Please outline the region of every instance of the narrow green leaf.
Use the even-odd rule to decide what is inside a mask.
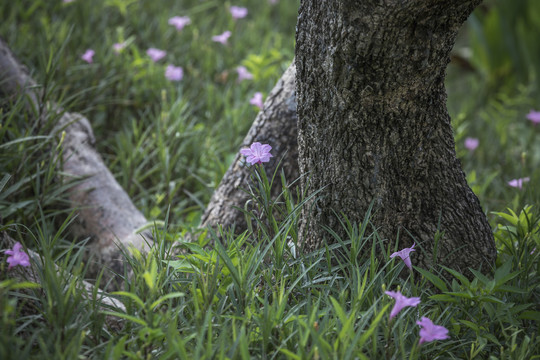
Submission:
[[[455,270],[444,266],[440,266],[456,278],[460,280],[461,284],[467,286],[465,287],[470,287],[470,283],[468,279],[462,274]]]
[[[185,296],[185,294],[180,292],[173,292],[175,293],[170,293],[163,296],[158,299],[151,304],[150,309],[153,310],[160,304],[164,301],[169,299],[181,297]]]
[[[427,270],[420,268],[416,267],[415,269],[419,272],[435,286],[440,290],[444,292],[445,292],[449,291],[446,285],[442,279]]]
[[[540,323],[540,311],[524,311],[517,317],[520,319],[532,320],[536,321]]]
[[[126,314],[115,312],[103,311],[105,312],[101,312],[105,315],[108,315],[117,317],[122,318],[147,327],[148,325],[145,321],[139,318]]]
[[[301,356],[298,355],[294,353],[289,350],[285,349],[279,349],[279,353],[280,352],[287,356],[288,360],[289,359],[301,360]]]
[[[123,291],[117,291],[119,292],[115,292],[111,293],[114,295],[118,295],[127,297],[131,299],[136,302],[139,307],[140,308],[144,308],[144,302],[136,295],[132,293]]]
[[[335,312],[339,319],[342,324],[345,324],[347,321],[347,317],[343,309],[339,303],[334,297],[330,296],[330,299],[333,305],[334,309]]]
[[[359,346],[357,346],[361,349],[365,343],[374,331],[382,319],[383,315],[384,315],[391,304],[386,304],[382,309],[373,321],[367,331],[363,334],[362,335],[359,341]]]

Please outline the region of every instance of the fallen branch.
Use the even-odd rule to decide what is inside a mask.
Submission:
[[[32,110],[40,118],[36,121],[45,122],[48,114],[54,114],[58,119],[52,134],[61,142],[62,150],[61,172],[65,180],[80,179],[75,186],[69,188],[68,196],[73,208],[77,209],[77,215],[70,228],[71,233],[78,238],[90,238],[89,251],[91,257],[94,261],[89,268],[89,275],[95,277],[105,264],[115,271],[104,273],[106,282],[116,273],[123,274],[124,257],[121,250],[132,246],[143,251],[148,249],[146,242],[152,242],[151,233],[137,234],[136,230],[147,224],[146,218],[134,205],[129,197],[115,179],[94,147],[95,140],[89,120],[79,114],[66,112],[55,104],[44,104],[41,100],[41,91],[26,69],[15,57],[5,42],[0,38],[0,93],[6,98],[14,100],[24,94],[28,101],[28,110]],[[121,283],[113,286],[121,288]]]

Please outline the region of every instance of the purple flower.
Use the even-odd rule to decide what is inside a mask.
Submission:
[[[13,250],[9,249],[5,250],[5,254],[10,255],[7,259],[8,265],[9,263],[8,269],[18,265],[23,266],[25,267],[30,266],[29,257],[25,252],[21,250],[22,246],[19,241],[14,244]]]
[[[263,96],[261,92],[256,92],[253,97],[253,98],[250,99],[250,104],[251,104],[258,107],[258,108],[262,110],[263,106]]]
[[[160,60],[165,57],[167,53],[166,51],[155,48],[149,48],[146,53],[147,53],[148,57],[149,55],[153,61],[156,62]]]
[[[232,6],[230,8],[230,12],[233,18],[236,19],[240,19],[246,17],[248,13],[248,9],[244,7]]]
[[[182,67],[176,67],[172,65],[168,65],[165,71],[165,76],[168,80],[173,81],[178,81],[182,80],[183,76],[183,71]]]
[[[185,16],[180,17],[178,16],[174,16],[168,20],[168,24],[169,24],[176,27],[177,30],[180,31],[187,25],[191,23],[191,21],[189,17]]]
[[[397,292],[389,291],[385,291],[385,295],[386,294],[390,296],[396,300],[396,302],[390,313],[390,319],[394,318],[403,308],[408,306],[415,307],[420,303],[420,298],[418,297],[407,298],[398,291]]]
[[[464,142],[465,148],[470,151],[472,152],[473,151],[478,147],[479,143],[479,139],[470,137],[467,137]]]
[[[276,4],[279,0],[269,0],[269,3],[272,4]]]
[[[527,116],[526,116],[528,120],[529,120],[535,125],[539,124],[540,122],[540,111],[537,111],[531,110]]]
[[[522,188],[524,182],[529,182],[530,180],[529,176],[524,178],[514,179],[509,181],[508,184],[509,186],[514,187],[520,189]]]
[[[116,54],[118,55],[127,45],[126,41],[123,42],[119,43],[117,43],[113,44],[113,49],[115,53]]]
[[[218,42],[226,46],[228,38],[231,36],[231,32],[229,31],[225,31],[225,32],[219,35],[216,35],[212,37],[212,39],[214,42]]]
[[[94,50],[90,49],[88,49],[80,58],[88,63],[92,63],[93,61],[93,59],[92,59],[95,54]]]
[[[448,329],[442,326],[436,325],[427,317],[423,317],[415,323],[419,325],[423,328],[420,331],[420,339],[419,344],[426,342],[430,342],[436,340],[444,340],[449,338],[448,333]]]
[[[262,144],[258,142],[254,142],[249,148],[241,149],[240,152],[242,155],[246,156],[246,161],[252,165],[257,164],[262,164],[262,162],[268,162],[273,155],[270,154],[270,150],[273,148],[267,144],[260,145]]]
[[[244,80],[249,80],[253,79],[253,74],[252,74],[243,66],[238,66],[236,69],[236,70],[238,74],[238,82],[240,82]]]
[[[413,246],[409,248],[405,248],[400,251],[392,253],[389,258],[393,258],[397,256],[401,257],[407,267],[412,270],[412,266],[411,262],[410,257],[409,258],[410,253],[415,251],[414,246],[415,248],[415,244],[413,244]]]

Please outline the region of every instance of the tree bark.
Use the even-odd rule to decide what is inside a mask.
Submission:
[[[296,69],[293,61],[268,96],[248,133],[242,143],[243,147],[248,147],[254,142],[268,143],[273,147],[271,152],[274,156],[270,162],[263,164],[268,175],[273,174],[279,162],[287,180],[291,182],[299,177],[297,141],[297,121],[296,110],[295,77]],[[243,208],[249,199],[249,195],[241,189],[247,189],[250,181],[250,168],[246,166],[244,157],[238,152],[234,161],[227,171],[211,199],[202,217],[201,226],[214,228],[220,225],[225,229],[229,229],[234,226],[235,232],[240,233],[248,228],[244,214],[235,208]],[[276,181],[273,185],[272,194],[275,199],[282,190],[281,181]]]
[[[77,215],[69,230],[78,238],[91,238],[89,250],[92,261],[89,267],[88,274],[95,277],[105,265],[113,269],[116,273],[123,274],[123,249],[133,246],[140,250],[147,250],[146,241],[151,242],[153,237],[147,232],[139,234],[135,231],[147,223],[146,218],[135,206],[108,169],[94,146],[95,140],[89,121],[80,114],[64,112],[57,104],[45,104],[42,100],[42,93],[27,71],[15,57],[5,42],[0,38],[0,95],[5,98],[15,99],[22,94],[26,94],[28,101],[27,110],[40,118],[35,121],[45,122],[50,114],[58,119],[51,135],[59,139],[62,149],[61,173],[64,181],[79,179],[69,191],[68,196],[73,207],[77,209]],[[112,272],[104,272],[104,284],[113,276]]]
[[[466,273],[469,267],[488,271],[496,256],[492,232],[477,198],[468,186],[456,154],[450,119],[446,108],[445,71],[458,30],[481,0],[459,0],[361,1],[353,0],[319,1],[301,0],[296,39],[297,92],[298,96],[299,159],[303,191],[308,187],[308,194],[320,189],[317,200],[303,209],[300,241],[307,250],[319,248],[328,234],[324,227],[331,228],[344,239],[347,234],[337,219],[345,215],[351,222],[360,223],[373,200],[375,209],[371,221],[389,248],[399,241],[399,249],[417,243],[417,251],[410,257],[416,265],[428,268],[436,262]],[[438,244],[437,258],[433,259],[434,237],[438,230],[444,234]]]

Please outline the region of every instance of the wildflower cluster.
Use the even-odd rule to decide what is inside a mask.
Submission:
[[[419,344],[436,340],[443,340],[448,338],[448,330],[442,326],[436,325],[427,317],[423,317],[416,323],[421,327]],[[272,156],[269,151],[273,148],[267,144],[262,144],[258,142],[254,142],[249,148],[240,149],[241,154],[246,157],[246,161],[252,165],[268,162]],[[418,297],[414,297],[408,298],[398,291],[387,291],[384,293],[395,299],[395,303],[390,314],[390,321],[405,307],[416,307],[422,300]],[[410,258],[410,254],[416,251],[414,248],[416,244],[413,244],[410,248],[405,248],[390,255],[390,258],[400,257],[408,268],[412,271],[412,263]]]
[[[436,325],[427,317],[422,317],[420,321],[415,322],[423,328],[420,331],[420,339],[419,344],[436,340],[443,340],[448,338],[448,330],[442,326]],[[415,307],[422,301],[417,297],[408,298],[399,292],[387,291],[384,293],[395,299],[395,304],[390,313],[390,321],[405,307]],[[400,257],[408,268],[412,271],[412,265],[410,257],[410,253],[415,251],[415,243],[412,247],[403,249],[390,255],[390,258]]]
[[[164,77],[170,81],[181,81],[184,75],[184,71],[182,67],[169,64],[165,68]],[[168,19],[168,24],[176,28],[179,33],[187,26],[193,23],[189,16],[174,16]],[[163,59],[167,56],[167,51],[157,48],[149,47],[146,52],[152,61],[156,63]],[[230,14],[235,21],[247,17],[249,12],[246,7],[234,6],[230,6],[229,9]],[[229,38],[233,35],[231,31],[227,30],[222,33],[212,36],[212,41],[227,46]],[[243,65],[236,68],[238,76],[238,82],[246,80],[253,80],[253,75]],[[263,105],[263,98],[262,93],[256,92],[249,103],[262,109]],[[82,60],[90,64],[94,62],[93,56],[97,53],[92,49],[87,49],[81,57]],[[116,55],[120,55],[129,44],[125,41],[113,44],[113,50]],[[276,4],[279,0],[268,0],[272,4]],[[64,3],[69,3],[76,0],[64,0]]]

